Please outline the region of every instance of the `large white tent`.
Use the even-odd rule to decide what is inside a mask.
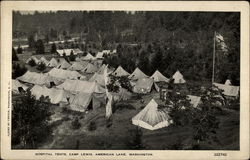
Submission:
[[[46,74],[33,72],[27,71],[25,74],[17,78],[19,80],[26,83],[41,85],[47,85],[49,86],[51,82],[54,82],[56,84],[62,83],[61,82],[60,80],[50,76],[51,75]]]
[[[49,75],[53,77],[55,77],[59,79],[76,79],[74,80],[79,79],[84,80],[87,78],[76,71],[72,71],[60,69],[54,68],[48,72]]]
[[[129,75],[129,78],[132,80],[137,80],[143,78],[147,78],[148,76],[144,73],[137,67],[131,75]]]
[[[104,93],[106,92],[104,88],[101,87],[98,83],[94,82],[85,81],[75,80],[71,80],[67,79],[65,82],[57,86],[57,88],[63,89],[69,91],[73,93],[82,93],[80,92],[87,93]]]
[[[132,118],[132,123],[135,125],[145,128],[145,129],[154,130],[169,126],[172,122],[172,121],[169,115],[168,116],[168,111],[165,109],[159,109],[157,103],[153,98],[146,106],[143,110],[140,111],[137,115]]]
[[[186,82],[182,74],[177,70],[173,76],[171,77],[174,79],[174,83],[177,84],[186,83]]]
[[[61,102],[67,103],[68,102],[67,97],[70,97],[70,93],[65,91],[61,89],[57,89],[53,88],[50,89],[44,86],[35,85],[31,90],[31,94],[35,96],[37,100],[38,99],[42,96],[46,97],[48,96],[50,100],[51,103],[53,104],[57,104]]]
[[[166,77],[161,73],[157,70],[156,70],[152,76],[149,78],[153,78],[154,82],[169,82],[169,79]]]
[[[12,91],[15,93],[19,93],[19,88],[22,88],[25,92],[28,88],[28,86],[25,86],[27,85],[21,83],[17,80],[12,79]]]
[[[133,92],[138,93],[145,93],[143,94],[148,93],[151,91],[153,83],[153,79],[151,78],[143,78],[138,80],[133,88]]]
[[[83,112],[87,110],[88,109],[95,109],[100,106],[103,102],[103,100],[101,100],[106,98],[104,97],[96,97],[95,94],[91,93],[80,93],[74,96],[75,97],[70,98],[70,107],[71,109],[76,111]]]
[[[119,77],[122,76],[128,76],[131,75],[120,66],[112,73],[112,75],[119,76]]]

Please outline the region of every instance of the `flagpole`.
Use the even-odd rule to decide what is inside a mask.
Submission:
[[[216,30],[214,33],[214,37],[213,50],[213,65],[212,78],[212,83],[214,83],[214,78],[215,64],[215,44]]]

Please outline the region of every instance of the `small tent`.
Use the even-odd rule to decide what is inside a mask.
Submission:
[[[187,95],[188,99],[190,100],[190,104],[195,108],[199,107],[197,106],[200,105],[202,103],[201,98],[202,97],[191,95]]]
[[[185,79],[184,79],[182,74],[177,70],[176,73],[171,77],[174,79],[174,83],[177,84],[186,83]]]
[[[228,79],[227,79],[225,83],[225,85],[232,85],[231,81]]]
[[[133,88],[133,91],[136,93],[143,93],[143,94],[151,92],[152,87],[153,83],[153,79],[151,78],[143,78],[138,80]]]
[[[26,85],[21,83],[17,80],[12,79],[12,91],[15,93],[19,93],[21,88],[22,90],[26,91],[28,89],[28,85],[27,87]]]
[[[132,80],[137,80],[143,78],[147,78],[148,76],[144,73],[137,67],[131,75],[129,75],[129,78]]]
[[[80,59],[85,60],[95,60],[97,58],[93,56],[89,53],[84,57]]]
[[[103,57],[104,53],[102,52],[97,52],[96,58],[99,59],[103,59]]]
[[[76,71],[72,71],[60,69],[54,68],[48,72],[49,75],[56,78],[64,80],[65,79],[72,79],[79,80],[77,79],[83,80],[87,78]]]
[[[157,70],[156,70],[152,76],[149,78],[153,78],[154,82],[169,82],[169,79],[166,77],[161,73]]]
[[[86,67],[81,71],[84,73],[94,73],[98,71],[98,68],[94,65],[90,63],[88,63]]]
[[[73,53],[78,54],[83,54],[83,51],[82,51],[78,48],[72,50],[75,52]]]
[[[158,105],[154,99],[150,99],[152,100],[147,104],[145,108],[135,116],[132,119],[132,123],[143,128],[151,130],[154,130],[169,126],[172,122],[172,121],[169,115],[168,116],[168,111],[165,109],[158,109]]]
[[[226,84],[213,83],[213,85],[214,85],[220,89],[223,90],[223,94],[226,96],[234,97],[238,97],[239,95],[239,90],[240,90],[239,86],[225,85]]]
[[[61,61],[60,64],[57,65],[56,68],[61,69],[66,69],[70,67],[71,66],[65,59]]]
[[[58,66],[58,61],[54,58],[52,58],[49,62],[47,66],[50,67],[54,67]]]
[[[118,77],[123,76],[128,76],[131,75],[120,66],[111,74],[115,76],[120,76]]]

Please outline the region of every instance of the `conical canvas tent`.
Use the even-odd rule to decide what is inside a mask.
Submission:
[[[32,58],[37,65],[39,63],[39,59],[37,57],[33,56],[32,56],[26,60],[27,65],[28,64],[30,60],[31,62]]]
[[[193,107],[195,108],[199,107],[197,106],[202,103],[201,98],[202,97],[190,95],[187,95],[189,100],[190,100],[190,105],[191,103]]]
[[[223,94],[226,96],[237,97],[239,96],[239,88],[240,90],[239,86],[225,85],[226,84],[213,83],[213,85],[214,85],[220,89],[223,90]]]
[[[28,86],[25,86],[27,85],[21,83],[17,80],[12,79],[12,91],[15,93],[19,93],[19,91],[20,89],[18,88],[22,88],[25,92],[28,88]]]
[[[185,79],[184,79],[182,74],[177,70],[176,73],[171,77],[175,80],[174,81],[175,84],[186,83]]]
[[[105,75],[96,73],[88,80],[91,82],[96,82],[102,86],[105,86],[104,76]]]
[[[49,75],[56,78],[61,79],[75,79],[75,80],[79,79],[83,80],[87,78],[76,71],[72,71],[60,69],[54,68],[48,72]]]
[[[57,66],[56,67],[56,68],[61,69],[66,69],[70,67],[71,66],[66,60],[62,60],[62,62]]]
[[[48,96],[50,100],[51,103],[53,104],[57,104],[61,102],[67,103],[67,97],[68,97],[70,93],[63,90],[52,88],[50,89],[44,86],[35,85],[31,90],[31,94],[35,96],[37,100],[38,99],[42,96],[46,97]]]
[[[86,69],[86,67],[88,63],[76,62],[74,62],[68,69],[68,70],[77,71],[83,70],[85,67]]]
[[[132,123],[135,125],[145,128],[145,129],[154,130],[169,126],[172,122],[172,121],[169,115],[168,116],[168,111],[165,109],[161,109],[163,110],[158,109],[158,105],[154,99],[152,99],[143,110],[136,115],[136,116],[132,118]]]
[[[47,66],[49,62],[45,57],[41,57],[39,61],[39,65],[41,63],[43,63]]]
[[[153,78],[154,82],[169,82],[169,79],[166,77],[161,73],[157,70],[156,70],[152,76],[149,78]]]
[[[49,62],[47,66],[50,67],[54,67],[58,66],[58,61],[54,58],[52,58]]]
[[[92,64],[91,63],[87,63],[89,64],[81,71],[84,73],[93,73],[98,71],[98,68]]]
[[[149,93],[151,91],[153,83],[153,79],[151,78],[143,78],[138,80],[133,88],[133,91],[136,93],[144,93],[142,94]]]
[[[129,78],[133,80],[137,80],[142,78],[146,78],[149,77],[145,74],[137,67],[131,75],[129,75]]]
[[[120,66],[111,74],[115,76],[120,76],[118,77],[123,76],[128,76],[131,75]]]
[[[228,78],[225,83],[225,85],[232,85],[230,80]]]
[[[98,83],[94,82],[85,81],[75,80],[71,80],[67,79],[65,82],[60,85],[57,86],[57,88],[62,89],[69,91],[73,93],[82,93],[80,92],[85,93],[104,93],[106,92],[104,88],[101,87]]]
[[[84,57],[80,59],[85,60],[95,60],[97,58],[93,56],[89,53]]]

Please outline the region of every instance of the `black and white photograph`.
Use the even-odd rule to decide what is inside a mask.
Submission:
[[[62,149],[105,150],[239,150],[240,70],[240,12],[178,12],[156,11],[35,11],[13,11],[12,40],[12,126],[11,145],[12,149]]]
[[[6,159],[111,159],[119,160],[136,159],[160,160],[167,159],[247,159],[249,155],[249,22],[249,4],[242,2],[127,2],[108,1],[84,2],[77,1],[73,2],[64,1],[48,2],[32,1],[34,2],[4,2],[1,8],[1,90],[1,158]]]

